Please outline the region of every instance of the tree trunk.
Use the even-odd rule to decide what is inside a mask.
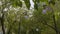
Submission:
[[[19,23],[18,34],[20,34],[20,21]]]
[[[56,21],[54,11],[52,7],[52,16],[54,24],[54,26],[56,34],[60,34],[58,32],[57,24]]]
[[[57,34],[58,34],[58,30],[57,25],[55,19],[55,15],[53,13],[53,17],[54,25],[56,33]]]
[[[3,34],[5,34],[4,23],[4,13],[1,18],[1,23]]]
[[[8,30],[7,34],[11,34],[11,25],[10,28]]]

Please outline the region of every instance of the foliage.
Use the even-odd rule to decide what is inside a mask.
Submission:
[[[60,11],[59,13],[60,9],[59,6],[60,8],[60,1],[56,0],[32,0],[34,3],[34,7],[31,11],[30,9],[31,3],[30,5],[30,0],[11,0],[7,1],[9,0],[4,1],[6,0],[1,0],[2,5],[0,5],[0,20],[2,28],[3,34],[60,34],[60,20],[59,22],[60,18]],[[30,11],[31,13],[32,14],[29,13]],[[25,5],[26,5],[26,6],[25,7]],[[28,8],[28,9],[27,10],[27,8]],[[6,9],[7,9],[7,10],[6,11]],[[32,15],[32,16],[31,17],[31,15]]]

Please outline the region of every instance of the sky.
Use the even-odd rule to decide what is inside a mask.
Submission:
[[[33,9],[34,7],[34,2],[31,0],[30,1],[31,6],[30,9]]]

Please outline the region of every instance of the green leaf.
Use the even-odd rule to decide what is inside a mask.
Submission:
[[[17,7],[17,6],[22,7],[22,2],[19,0],[11,0],[12,4],[12,6]]]
[[[27,8],[30,9],[30,0],[24,0],[25,3]]]
[[[34,8],[38,10],[38,5],[40,2],[40,0],[33,0],[34,4]]]

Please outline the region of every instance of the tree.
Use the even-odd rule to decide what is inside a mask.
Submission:
[[[2,9],[0,10],[2,15],[0,18],[0,21],[1,21],[2,31],[3,31],[3,34],[6,34],[7,33],[7,34],[13,34],[14,33],[14,34],[30,34],[31,33],[31,34],[36,34],[37,33],[37,34],[59,34],[60,33],[60,29],[59,29],[60,27],[59,27],[60,25],[59,24],[60,24],[59,22],[60,22],[59,20],[60,18],[59,18],[60,16],[59,15],[60,15],[59,9],[60,9],[59,7],[60,7],[60,3],[59,3],[60,1],[57,0],[32,0],[34,4],[34,8],[33,8],[34,10],[30,10],[30,6],[32,5],[30,4],[30,0],[1,0],[2,3],[1,3],[0,8]],[[36,32],[36,28],[38,28],[40,30]],[[29,13],[31,11],[32,14],[30,15]],[[31,15],[33,15],[31,16]],[[6,29],[8,29],[6,30]],[[47,30],[49,30],[47,31]],[[53,30],[51,31],[51,30]],[[57,6],[56,6],[57,5]],[[59,8],[59,9],[58,9]],[[58,11],[58,12],[57,12]],[[59,13],[59,14],[58,13]]]

